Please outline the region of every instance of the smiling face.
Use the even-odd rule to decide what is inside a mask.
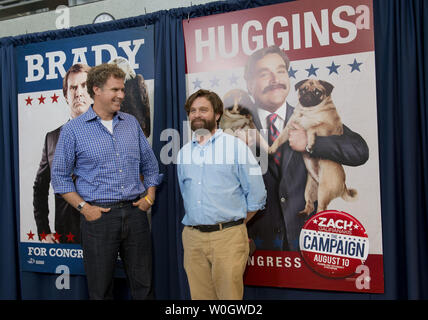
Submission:
[[[120,107],[125,95],[124,79],[110,76],[106,82],[101,88],[96,86],[93,87],[94,94],[94,111],[104,120],[111,120],[116,112],[120,110]]]
[[[252,79],[249,79],[248,84],[248,89],[258,106],[268,111],[273,112],[283,105],[284,102],[290,91],[290,81],[287,68],[284,60],[279,54],[273,53],[269,53],[256,62]]]
[[[194,101],[190,107],[189,114],[189,119],[191,123],[191,127],[192,131],[196,131],[199,129],[206,129],[212,134],[214,133],[217,126],[217,122],[220,116],[219,114],[214,114],[214,109],[211,103],[207,98],[203,97],[197,97]]]

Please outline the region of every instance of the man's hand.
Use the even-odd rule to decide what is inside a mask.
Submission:
[[[290,146],[294,151],[303,152],[306,150],[307,142],[308,142],[306,130],[295,122],[292,122],[291,126],[289,130],[289,144]]]
[[[132,205],[137,207],[142,211],[147,211],[152,205],[144,198],[145,197],[141,198],[136,202],[132,203],[134,204]]]
[[[59,243],[59,241],[55,239],[55,238],[54,234],[50,233],[51,234],[47,234],[45,238],[40,241],[43,243]]]
[[[250,212],[247,212],[247,216],[245,220],[244,221],[245,225],[257,212],[258,211],[254,211]]]
[[[156,187],[154,186],[148,188],[146,196],[141,198],[137,201],[133,203],[133,206],[137,206],[140,210],[144,211],[148,211],[153,204],[154,204],[156,195]],[[146,198],[147,196],[147,200]]]
[[[250,147],[255,143],[255,135],[250,134],[249,130],[237,129],[234,133],[236,137],[237,137],[243,141]]]
[[[87,221],[94,221],[100,218],[103,212],[108,212],[112,209],[110,208],[104,208],[96,206],[93,206],[88,203],[86,203],[83,207],[81,211],[81,212],[85,217]]]

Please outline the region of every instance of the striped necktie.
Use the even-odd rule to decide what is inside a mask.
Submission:
[[[273,113],[268,116],[267,120],[268,130],[268,141],[269,145],[273,145],[272,144],[276,139],[279,135],[280,133],[279,131],[274,124],[278,116],[276,113]],[[281,161],[281,153],[278,148],[278,151],[273,154],[273,158],[276,164],[279,166]]]

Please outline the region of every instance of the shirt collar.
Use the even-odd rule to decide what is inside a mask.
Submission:
[[[275,113],[279,116],[279,118],[285,121],[286,117],[287,108],[287,104],[285,100],[283,104],[283,105],[274,112]],[[267,117],[272,113],[260,107],[256,110],[258,111],[259,118],[265,125]]]
[[[90,107],[83,115],[81,115],[85,117],[85,121],[90,121],[99,118],[99,117],[93,109],[93,105],[92,103]],[[120,111],[119,111],[115,114],[114,118],[116,118],[116,116],[119,120],[123,120],[124,118],[123,113]]]
[[[215,139],[221,135],[223,131],[221,128],[217,128],[215,132],[209,139],[205,145],[210,142],[212,142],[211,143],[215,141]],[[196,135],[194,131],[192,134],[192,142],[193,144],[197,144],[198,142],[196,138]]]

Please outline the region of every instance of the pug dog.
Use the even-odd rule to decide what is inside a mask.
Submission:
[[[247,140],[250,139],[252,135],[248,135],[248,130],[253,129],[255,133],[256,143],[258,145],[267,153],[269,147],[265,139],[259,133],[254,124],[250,110],[253,110],[253,103],[248,93],[240,89],[233,89],[228,91],[223,98],[224,110],[218,126],[226,133],[239,137],[245,136]]]
[[[305,191],[305,199],[306,203],[305,208],[298,214],[304,214],[308,215],[314,211],[314,202],[318,199],[317,213],[326,210],[330,202],[337,197],[341,197],[347,201],[355,200],[358,192],[354,189],[348,189],[345,183],[345,173],[341,164],[330,160],[311,158],[309,153],[313,146],[317,136],[343,135],[343,125],[332,100],[331,93],[334,87],[329,83],[325,81],[312,79],[307,79],[299,82],[294,86],[298,93],[299,102],[284,129],[269,149],[268,153],[274,153],[280,145],[287,141],[289,137],[288,131],[294,122],[301,126],[306,130],[308,139],[307,152],[303,153],[303,157],[308,173]]]

